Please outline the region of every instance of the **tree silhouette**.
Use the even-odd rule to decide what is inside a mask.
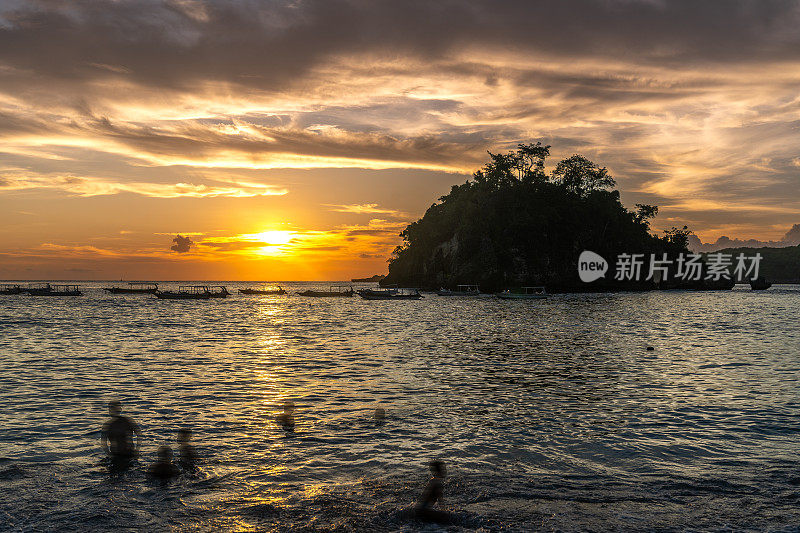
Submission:
[[[553,174],[554,181],[573,192],[584,195],[593,191],[613,188],[616,184],[615,180],[609,175],[605,167],[601,168],[596,165],[585,157],[576,154],[559,162]]]

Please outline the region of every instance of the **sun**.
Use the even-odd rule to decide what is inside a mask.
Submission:
[[[288,244],[293,239],[294,235],[291,231],[274,230],[270,231],[267,231],[250,235],[254,239],[269,245],[281,245]]]
[[[291,254],[292,245],[297,236],[295,232],[283,230],[271,230],[258,233],[248,234],[239,236],[244,240],[252,241],[262,245],[256,249],[253,249],[250,253],[256,256],[283,256]]]

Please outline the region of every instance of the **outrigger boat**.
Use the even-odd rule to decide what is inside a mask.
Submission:
[[[22,293],[30,293],[31,291],[35,291],[39,292],[47,290],[52,290],[50,283],[29,283],[27,286],[22,288]]]
[[[225,298],[231,294],[229,292],[225,286],[214,286],[212,287],[219,290],[212,290],[208,288],[212,298]]]
[[[476,296],[480,295],[480,291],[477,285],[458,285],[456,290],[451,290],[443,288],[437,291],[437,295],[442,296]]]
[[[377,289],[365,288],[358,291],[359,296],[366,300],[417,300],[423,297],[416,288],[387,288]]]
[[[44,284],[44,286],[34,287],[30,287],[25,290],[29,295],[36,296],[81,296],[82,294],[78,285],[54,284],[52,285],[48,284]]]
[[[158,289],[158,284],[153,282],[130,282],[127,287],[104,287],[103,290],[113,294],[154,294]]]
[[[296,293],[301,296],[318,297],[352,297],[355,293],[352,287],[336,286],[331,286],[329,291],[322,291],[308,290]]]
[[[0,284],[0,295],[10,295],[21,294],[23,291],[22,287],[18,284]]]
[[[249,288],[243,289],[239,289],[239,294],[250,295],[285,295],[286,291],[280,286],[275,289],[255,289]]]
[[[158,291],[154,293],[157,298],[162,299],[179,299],[206,300],[212,298],[212,294],[209,286],[180,286],[178,291]]]
[[[522,287],[521,289],[513,290],[507,290],[496,295],[502,299],[547,299],[547,294],[544,286],[539,286],[537,287]]]

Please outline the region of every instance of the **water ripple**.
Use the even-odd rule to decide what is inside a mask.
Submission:
[[[449,465],[445,502],[454,512],[456,530],[790,530],[799,523],[797,438],[800,433],[800,287],[783,285],[761,294],[748,291],[560,295],[534,302],[429,297],[417,302],[368,302],[357,299],[313,300],[300,297],[240,297],[208,302],[165,302],[149,298],[107,296],[94,285],[82,299],[47,299],[18,296],[0,298],[3,369],[0,378],[0,518],[12,530],[140,528],[219,530],[407,530],[419,527],[405,512],[425,482],[425,461],[438,456]],[[107,476],[97,441],[109,399],[119,399],[145,432],[142,463],[119,480]],[[142,472],[160,444],[174,442],[177,427],[192,426],[204,462],[199,475],[162,488],[148,484]],[[296,403],[296,429],[288,434],[273,421],[285,399]],[[371,418],[377,405],[388,410],[382,425]],[[292,293],[308,285],[288,285]]]

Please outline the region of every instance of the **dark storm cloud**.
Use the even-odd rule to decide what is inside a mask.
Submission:
[[[800,36],[795,29],[800,18],[796,2],[772,0],[642,1],[631,0],[515,1],[420,1],[310,0],[295,2],[220,1],[86,0],[69,2],[34,1],[1,11],[0,42],[3,64],[22,73],[67,80],[124,77],[145,85],[185,87],[200,80],[222,80],[261,88],[286,86],[329,57],[361,53],[407,55],[428,60],[470,48],[512,50],[555,58],[599,58],[684,66],[688,63],[795,60]]]

